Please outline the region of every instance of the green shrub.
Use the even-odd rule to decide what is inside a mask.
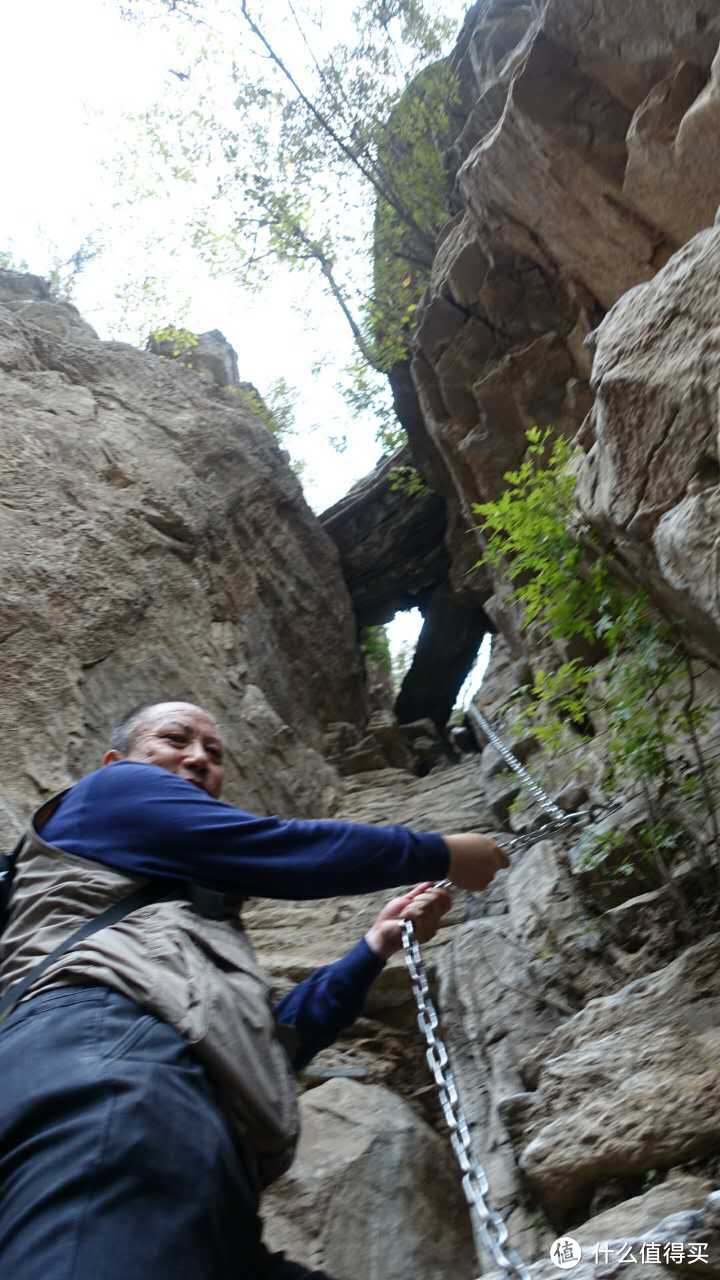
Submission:
[[[487,543],[482,561],[500,571],[515,584],[513,596],[523,607],[525,625],[535,628],[538,636],[565,648],[581,640],[605,655],[603,679],[598,679],[594,663],[569,656],[553,670],[538,670],[528,691],[528,704],[522,715],[544,747],[556,749],[567,725],[591,735],[594,715],[607,728],[609,765],[605,784],[612,790],[634,784],[646,800],[649,815],[640,852],[663,868],[688,834],[674,807],[687,802],[704,805],[713,820],[716,846],[717,838],[712,777],[703,759],[698,736],[715,707],[696,701],[693,667],[681,631],[658,614],[646,593],[626,587],[614,577],[611,559],[584,529],[581,542],[569,532],[576,517],[573,446],[536,427],[527,433],[527,456],[518,469],[506,473],[507,488],[497,500],[475,506]],[[676,746],[684,738],[696,762],[692,772]]]

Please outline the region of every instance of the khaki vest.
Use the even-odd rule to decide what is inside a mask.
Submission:
[[[60,957],[34,984],[27,998],[58,986],[100,984],[112,988],[175,1027],[192,1046],[256,1169],[261,1186],[267,1185],[290,1165],[298,1138],[299,1120],[294,1073],[275,1026],[268,985],[257,969],[254,953],[240,921],[240,900],[233,900],[235,914],[221,920],[205,918],[186,900],[172,900],[145,906],[118,922],[97,932]],[[59,795],[37,810],[17,862],[10,921],[0,941],[0,992],[27,974],[45,956],[109,906],[147,884],[145,879],[124,875],[97,862],[69,854],[43,841],[37,830],[59,801]]]

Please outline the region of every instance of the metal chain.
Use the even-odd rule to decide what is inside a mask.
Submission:
[[[558,805],[553,802],[543,788],[529,773],[509,748],[502,740],[486,719],[474,706],[469,706],[466,712],[468,718],[473,726],[477,726],[493,746],[521,779],[530,793],[540,806],[554,818],[559,821],[563,820],[567,815]]]
[[[444,1042],[438,1032],[439,1018],[429,993],[427,974],[411,920],[403,921],[402,943],[418,1009],[418,1023],[427,1043],[426,1059],[436,1084],[453,1151],[461,1172],[463,1190],[467,1201],[476,1238],[501,1270],[512,1280],[531,1280],[528,1268],[508,1241],[508,1232],[502,1217],[486,1200],[489,1188],[487,1176],[472,1153],[471,1138]]]
[[[411,919],[402,922],[402,940],[405,958],[418,1010],[418,1025],[427,1042],[426,1059],[436,1084],[445,1121],[450,1132],[451,1145],[461,1173],[463,1190],[468,1204],[476,1240],[509,1280],[530,1280],[529,1269],[515,1249],[510,1245],[507,1228],[500,1214],[488,1201],[489,1184],[485,1172],[473,1154],[469,1129],[459,1097],[446,1046],[439,1032],[439,1018],[431,997],[424,963]],[[500,844],[508,852],[517,852],[594,814],[590,809],[567,813],[552,801],[540,784],[533,778],[480,712],[471,706],[466,713],[519,777],[542,809],[551,815],[551,821]],[[442,887],[450,885],[451,881],[442,881]]]

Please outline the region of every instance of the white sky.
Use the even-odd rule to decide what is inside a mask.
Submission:
[[[139,343],[144,335],[127,328],[114,297],[119,288],[159,273],[167,301],[157,323],[178,323],[196,332],[219,327],[238,352],[240,376],[265,391],[280,374],[297,390],[296,419],[299,436],[288,447],[306,463],[303,481],[308,500],[318,512],[336,500],[379,459],[374,422],[352,419],[337,389],[340,372],[354,355],[351,339],[334,305],[312,277],[278,269],[263,293],[245,294],[236,285],[212,279],[190,252],[177,250],[172,226],[182,224],[186,209],[151,199],[131,211],[117,208],[117,154],[133,162],[133,137],[126,123],[127,113],[145,110],[161,96],[176,93],[180,84],[168,69],[183,68],[182,56],[160,23],[140,27],[122,20],[116,0],[23,0],[4,11],[0,66],[0,117],[6,122],[0,142],[0,170],[5,178],[0,221],[0,248],[41,276],[75,252],[89,231],[96,233],[104,251],[79,277],[73,300],[103,339],[112,336]],[[398,617],[390,629],[393,649],[416,637],[421,616],[416,611]],[[466,7],[462,0],[438,0],[438,7],[461,23]],[[339,30],[352,14],[352,0],[335,0]],[[330,437],[347,437],[347,449],[339,455],[328,442]],[[327,359],[326,369],[311,372],[319,357]],[[147,237],[154,243],[151,260],[147,257]]]
[[[265,389],[281,374],[298,390],[297,422],[307,466],[304,482],[309,502],[317,511],[332,503],[378,460],[373,423],[352,421],[335,386],[340,370],[354,352],[333,305],[309,277],[278,270],[267,293],[245,295],[234,285],[213,279],[189,251],[176,263],[162,256],[164,232],[177,218],[160,202],[149,201],[137,211],[136,226],[129,224],[127,211],[115,211],[107,166],[125,137],[133,141],[123,117],[150,105],[166,86],[171,93],[177,83],[167,72],[175,64],[165,31],[122,22],[114,0],[26,0],[4,16],[4,39],[0,53],[0,107],[4,120],[13,122],[0,141],[0,161],[6,181],[0,213],[0,249],[8,248],[36,274],[47,274],[56,258],[65,261],[89,231],[98,230],[105,249],[79,278],[74,296],[78,307],[103,338],[111,336],[139,343],[143,335],[123,328],[112,291],[126,280],[165,272],[169,304],[163,308],[158,322],[175,321],[197,332],[219,327],[237,350],[241,377]],[[331,351],[334,365],[321,379],[309,376],[310,365]],[[157,250],[150,261],[143,254],[143,241],[156,224]],[[340,455],[328,443],[328,436],[349,437],[348,450]],[[312,291],[312,325],[295,309],[307,301],[309,287]],[[184,304],[188,309],[185,318],[177,318]]]

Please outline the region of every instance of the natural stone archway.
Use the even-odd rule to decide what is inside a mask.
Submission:
[[[395,710],[401,724],[429,718],[442,730],[447,723],[457,694],[472,665],[485,632],[495,630],[481,604],[482,592],[474,596],[470,590],[455,591],[448,578],[449,558],[445,543],[446,507],[444,499],[430,490],[412,494],[393,484],[393,472],[412,461],[407,447],[383,461],[320,519],[340,550],[341,562],[360,627],[388,623],[396,612],[418,606],[425,619],[414,659],[406,675]]]
[[[408,723],[424,717],[431,719],[440,730],[444,729],[452,711],[458,693],[476,657],[484,635],[496,630],[482,606],[472,600],[466,601],[454,594],[448,583],[443,583],[435,589],[424,608],[425,619],[412,664],[403,682],[395,707],[399,723]]]
[[[320,516],[321,522],[337,547],[359,627],[389,622],[396,612],[418,606],[436,586],[447,578],[448,557],[444,544],[446,509],[444,499],[430,490],[410,494],[396,483],[394,476],[401,468],[413,465],[409,449],[404,448],[379,462],[373,471],[356,483],[346,495]]]

